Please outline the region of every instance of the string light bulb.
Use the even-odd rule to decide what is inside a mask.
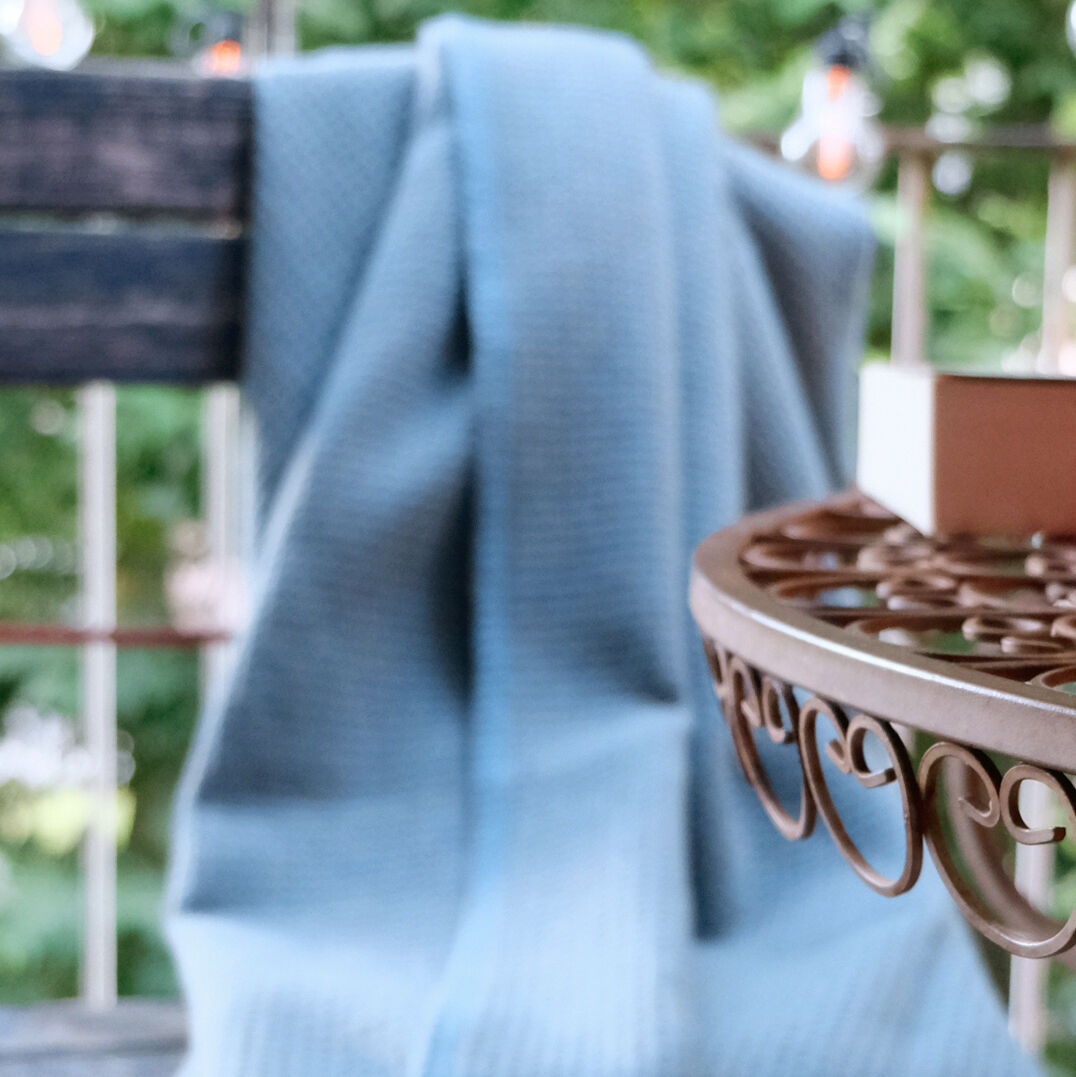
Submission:
[[[242,72],[244,64],[241,44],[235,38],[225,38],[210,45],[199,54],[198,67],[203,74],[220,77],[235,77]]]
[[[243,17],[236,12],[212,11],[203,15],[180,23],[173,33],[172,45],[174,54],[187,58],[196,72],[207,77],[234,77],[244,74],[248,67],[247,56],[242,44],[243,36]]]
[[[805,76],[799,116],[783,133],[780,143],[781,156],[830,182],[866,188],[876,175],[884,155],[884,138],[874,118],[878,110],[878,103],[862,74],[869,64],[866,23],[859,19],[847,18],[820,40],[817,49],[820,64],[813,66]]]
[[[0,5],[0,36],[6,53],[19,64],[67,71],[77,66],[88,53],[94,38],[94,27],[92,21],[76,0],[4,0]]]

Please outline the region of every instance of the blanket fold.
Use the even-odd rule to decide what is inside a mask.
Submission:
[[[855,209],[721,136],[710,96],[696,84],[659,77],[628,40],[567,29],[506,27],[453,18],[428,23],[415,47],[343,51],[274,64],[256,79],[256,152],[246,393],[260,436],[253,617],[228,681],[205,712],[178,804],[169,929],[191,1014],[190,1075],[217,1077],[416,1075],[466,1077],[925,1075],[1029,1073],[963,933],[933,884],[891,906],[864,889],[821,839],[799,850],[783,846],[737,775],[685,606],[689,553],[703,536],[761,501],[825,494],[849,469],[841,444],[872,240]],[[900,839],[878,812],[878,847]]]

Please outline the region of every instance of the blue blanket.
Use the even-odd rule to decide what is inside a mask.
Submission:
[[[429,23],[415,48],[364,49],[275,64],[256,81],[256,166],[246,391],[259,436],[253,620],[228,683],[204,714],[179,803],[169,929],[192,1018],[190,1073],[196,1077],[541,1077],[725,1075],[729,1077],[999,1077],[1033,1072],[1006,1034],[1000,1007],[936,882],[889,904],[858,883],[823,837],[793,848],[776,836],[736,771],[686,610],[687,567],[694,544],[756,503],[824,493],[846,475],[841,445],[871,250],[869,231],[854,208],[720,136],[711,97],[697,85],[658,76],[629,41],[572,30],[500,27],[457,19]]]

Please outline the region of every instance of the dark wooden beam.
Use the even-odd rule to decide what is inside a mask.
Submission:
[[[243,80],[201,79],[175,63],[111,63],[75,73],[0,71],[0,383],[75,383],[97,378],[193,384],[236,377],[241,337],[243,282],[242,232],[247,210],[252,136],[251,89]]]
[[[109,212],[131,216],[160,214],[205,220],[242,219],[246,214],[251,138],[251,91],[246,81],[196,78],[169,64],[155,68],[142,64],[135,67],[116,66],[111,72],[65,73],[20,70],[0,72],[0,211],[40,211],[59,216]]]
[[[77,228],[46,231],[0,230],[0,383],[72,384],[98,378],[126,381],[158,381],[193,384],[236,377],[240,342],[243,251],[241,241],[142,225],[108,234]]]

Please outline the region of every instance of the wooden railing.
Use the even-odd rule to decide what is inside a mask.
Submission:
[[[957,151],[974,155],[1008,153],[1047,155],[1051,163],[1048,191],[1048,212],[1045,238],[1040,372],[1056,372],[1065,334],[1065,303],[1062,287],[1063,274],[1072,262],[1074,221],[1076,217],[1076,142],[1057,140],[1045,126],[998,128],[974,140],[940,141],[917,129],[890,129],[887,133],[888,148],[898,159],[897,203],[900,230],[897,237],[894,274],[892,360],[898,363],[924,362],[927,326],[925,232],[932,163],[943,153]]]

